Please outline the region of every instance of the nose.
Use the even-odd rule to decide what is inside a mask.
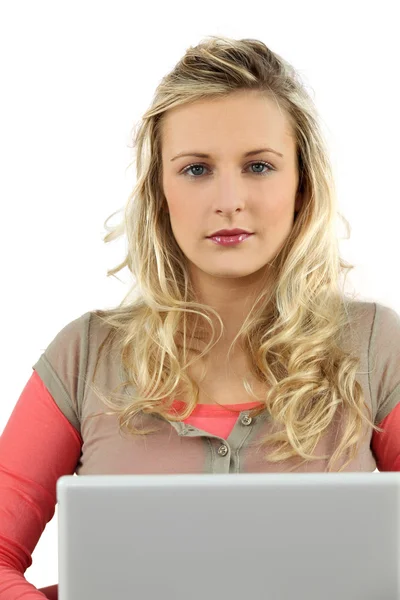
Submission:
[[[217,211],[226,214],[231,214],[243,209],[245,206],[245,198],[246,192],[243,186],[235,175],[226,174],[226,175],[220,177],[216,184],[215,193],[215,199],[214,203]]]

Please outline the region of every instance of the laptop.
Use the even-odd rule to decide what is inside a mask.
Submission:
[[[58,600],[221,600],[396,600],[400,599],[400,531],[399,527],[400,473],[336,473],[105,475],[61,476],[57,482],[58,522]]]

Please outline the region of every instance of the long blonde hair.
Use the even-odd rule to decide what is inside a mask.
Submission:
[[[162,183],[161,132],[163,117],[169,109],[199,100],[224,97],[237,91],[255,90],[274,100],[287,117],[296,141],[300,191],[303,201],[285,245],[274,258],[268,287],[259,294],[229,350],[239,340],[252,366],[252,375],[269,386],[262,405],[254,414],[266,409],[282,430],[264,436],[260,446],[266,449],[265,460],[276,462],[297,456],[307,461],[322,458],[313,454],[317,443],[341,410],[348,417],[340,444],[329,459],[328,471],[341,456],[349,457],[341,470],[355,457],[365,424],[377,429],[356,376],[359,359],[340,348],[340,335],[349,325],[347,301],[339,283],[341,272],[355,268],[340,258],[335,225],[337,202],[333,174],[313,102],[293,67],[259,40],[209,36],[195,47],[191,47],[158,86],[151,106],[144,115],[134,136],[137,182],[127,201],[123,222],[112,228],[105,226],[109,233],[103,238],[106,244],[126,234],[129,247],[125,260],[107,273],[112,276],[127,266],[136,281],[117,308],[93,311],[101,321],[109,326],[127,378],[108,399],[92,382],[91,387],[111,410],[107,415],[118,415],[120,428],[133,435],[146,435],[158,429],[142,429],[132,424],[140,412],[156,414],[172,420],[182,420],[188,417],[198,402],[199,386],[187,373],[187,368],[205,355],[223,335],[224,324],[215,309],[197,302],[189,275],[186,258],[175,240],[165,206]],[[175,416],[171,407],[178,389],[182,389],[188,399],[186,411]],[[199,336],[205,345],[202,351],[196,350],[196,333],[208,330],[211,335]],[[220,322],[221,332],[217,340],[211,314]],[[116,391],[130,385],[134,391],[128,396]],[[245,390],[254,395],[250,383],[244,379]],[[195,328],[187,328],[195,316]]]

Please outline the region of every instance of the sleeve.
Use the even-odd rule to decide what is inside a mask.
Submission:
[[[54,517],[56,501],[56,484],[59,477],[68,474],[73,474],[80,457],[82,441],[78,432],[61,412],[36,372],[28,380],[0,438],[0,600],[15,600],[19,598],[38,599],[46,597],[24,578],[25,570],[32,564],[32,554],[46,525]]]
[[[57,598],[57,586],[50,586],[39,590],[26,580],[24,573],[32,563],[32,554],[47,523],[54,517],[56,502],[56,486],[58,479],[62,476],[74,473],[79,462],[83,440],[80,434],[80,412],[87,355],[87,334],[91,313],[86,314],[70,323],[59,332],[33,367],[34,371],[23,390],[0,437],[0,600]]]
[[[61,411],[75,428],[80,432],[81,411],[86,380],[91,313],[87,313],[68,323],[55,337],[47,347],[33,367],[41,379]]]
[[[400,316],[392,308],[376,303],[376,312],[371,335],[370,348],[370,357],[372,369],[369,374],[371,393],[377,400],[377,409],[375,421],[384,432],[373,432],[371,443],[371,448],[375,457],[379,471],[400,471]]]
[[[388,416],[384,418],[382,422],[377,425],[385,431],[381,432],[374,431],[372,437],[371,447],[376,460],[378,471],[400,471],[400,404],[397,404]]]

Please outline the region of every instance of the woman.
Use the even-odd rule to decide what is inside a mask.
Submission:
[[[2,489],[0,532],[0,597],[9,600],[35,588],[22,575],[32,562],[31,554],[55,509],[57,479],[66,474],[129,474],[152,473],[351,471],[399,470],[400,315],[382,304],[346,298],[339,277],[350,268],[339,256],[335,227],[337,208],[332,171],[314,105],[293,68],[259,41],[211,37],[189,50],[162,82],[134,137],[138,180],[126,206],[123,222],[104,238],[108,242],[127,234],[128,252],[124,262],[108,272],[110,276],[128,265],[140,289],[134,298],[133,288],[116,309],[89,311],[62,328],[39,358],[0,439],[0,485]],[[57,597],[57,585],[37,591],[37,597]]]

